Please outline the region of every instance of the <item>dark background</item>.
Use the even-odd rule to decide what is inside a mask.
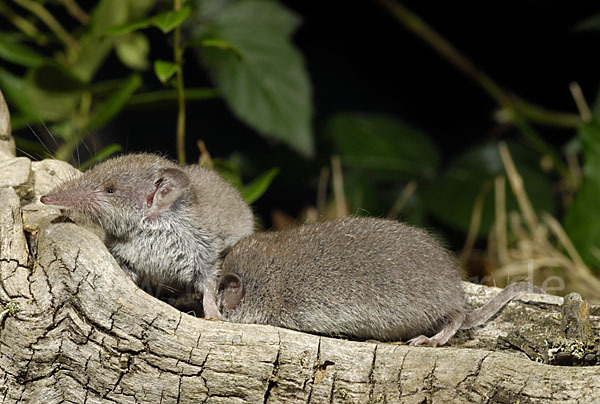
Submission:
[[[515,130],[501,131],[492,117],[497,105],[479,86],[457,70],[422,41],[406,30],[377,2],[361,1],[330,2],[282,1],[304,20],[293,39],[303,54],[313,84],[314,98],[314,124],[317,148],[315,159],[304,159],[283,146],[259,136],[233,116],[223,101],[217,100],[187,103],[187,158],[190,163],[198,158],[197,139],[203,139],[213,157],[226,157],[237,150],[246,156],[244,173],[249,179],[276,165],[282,170],[270,189],[254,206],[268,227],[272,209],[281,209],[296,217],[305,205],[314,204],[316,180],[320,169],[335,151],[322,132],[323,125],[334,113],[344,111],[387,113],[399,118],[429,134],[440,146],[445,164],[459,151],[490,138],[521,138]],[[590,104],[595,99],[599,76],[597,48],[600,33],[574,31],[572,26],[600,11],[594,2],[528,1],[447,2],[408,1],[403,3],[420,16],[502,86],[530,101],[548,108],[576,112],[568,87],[570,82],[577,80]],[[120,143],[129,151],[158,151],[175,156],[176,105],[159,105],[155,110],[128,110],[92,141],[101,144]],[[186,54],[185,83],[187,87],[210,86],[210,81],[191,52]],[[170,58],[172,52],[159,30],[146,30],[152,44],[151,59]],[[539,127],[540,133],[551,145],[560,146],[573,137],[574,131]],[[102,75],[115,78],[123,68],[114,55]],[[150,70],[144,78],[145,82],[155,80]]]

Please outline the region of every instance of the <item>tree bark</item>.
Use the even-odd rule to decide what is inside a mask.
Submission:
[[[574,293],[565,299],[547,295],[528,295],[508,305],[498,317],[479,329],[459,333],[448,348],[425,348],[373,341],[350,341],[266,326],[237,324],[200,319],[180,311],[140,290],[121,270],[97,235],[73,223],[60,222],[58,213],[35,202],[60,168],[47,169],[57,162],[34,162],[30,173],[22,176],[20,184],[5,185],[0,191],[0,397],[3,403],[318,403],[555,403],[600,403],[600,376],[598,340],[600,308],[588,305]],[[478,306],[499,290],[465,283],[471,305]],[[596,366],[553,366],[558,363]]]

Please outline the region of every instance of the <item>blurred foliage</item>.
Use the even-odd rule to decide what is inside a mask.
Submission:
[[[473,147],[459,155],[442,170],[438,148],[428,135],[390,116],[347,113],[335,116],[326,124],[325,131],[329,135],[346,168],[344,181],[351,190],[347,194],[352,212],[379,215],[389,208],[409,181],[416,181],[417,187],[411,198],[419,204],[408,204],[402,212],[403,218],[423,225],[426,215],[431,214],[441,222],[462,232],[468,232],[474,203],[479,193],[489,191],[495,178],[505,172],[496,143],[488,143]],[[550,179],[540,170],[538,154],[516,143],[510,143],[509,148],[536,211],[556,214],[555,196]],[[493,197],[485,197],[481,224],[478,230],[480,236],[488,235],[495,218]],[[517,205],[514,195],[509,193],[506,209],[515,210]]]
[[[0,34],[4,39],[0,56],[13,65],[0,67],[0,86],[3,90],[9,103],[16,107],[11,117],[14,130],[29,125],[37,125],[41,122],[64,142],[56,152],[58,158],[67,159],[87,134],[104,125],[116,116],[131,97],[142,85],[141,77],[134,73],[126,77],[114,79],[109,82],[94,82],[93,79],[112,50],[120,47],[120,55],[129,55],[123,41],[103,34],[110,26],[122,24],[146,14],[153,5],[152,1],[122,0],[101,0],[89,15],[80,9],[81,28],[67,31],[41,3],[25,2],[19,3],[25,10],[30,25],[24,27],[5,4],[1,11],[19,29],[14,32]],[[149,44],[138,36],[138,47]]]
[[[349,208],[351,213],[379,216],[389,211],[407,182],[415,180],[420,184],[431,180],[437,175],[440,162],[439,150],[427,134],[412,127],[393,117],[379,114],[351,113],[341,113],[332,117],[324,126],[324,132],[331,141],[345,168],[344,181]],[[425,212],[422,208],[419,191],[411,196],[402,212],[402,217],[414,223],[422,224]]]
[[[262,134],[284,142],[304,155],[311,156],[314,151],[311,123],[312,117],[311,88],[300,52],[292,45],[290,37],[299,24],[299,18],[275,1],[255,0],[236,1],[216,0],[196,0],[190,23],[193,38],[211,46],[203,46],[196,49],[231,109],[239,118]]]
[[[358,113],[347,113],[333,116],[325,127],[325,131],[332,136],[335,148],[346,166],[383,178],[387,178],[396,181],[404,181],[415,178],[432,178],[436,171],[440,162],[439,152],[437,147],[427,134],[413,128],[390,116]]]
[[[0,85],[9,103],[16,109],[12,116],[13,129],[40,124],[63,141],[53,155],[61,159],[68,159],[89,134],[109,123],[130,103],[147,103],[173,100],[179,98],[207,99],[221,93],[236,115],[260,133],[285,143],[305,156],[313,153],[311,89],[301,56],[289,39],[299,22],[298,18],[275,1],[257,0],[232,2],[207,0],[189,2],[180,8],[176,0],[173,10],[164,10],[165,3],[149,0],[100,0],[88,14],[73,2],[67,10],[81,25],[74,29],[66,29],[53,15],[45,3],[19,2],[27,18],[22,20],[7,4],[2,4],[0,11],[17,29],[13,32],[0,33],[0,57],[10,65],[0,67]],[[183,89],[182,75],[177,74],[182,68],[183,59],[178,57],[188,48],[201,58],[214,78],[218,89]],[[179,44],[177,32],[174,40],[175,56],[173,61],[157,60],[150,64],[151,43],[143,30],[157,27],[166,35],[183,27],[190,32],[191,41]],[[124,66],[133,72],[127,76],[97,79],[97,74],[113,51]],[[271,170],[249,184],[240,187],[247,200],[255,200],[261,195],[276,174],[276,170]],[[119,145],[109,145],[82,167],[119,150]],[[136,72],[146,71],[152,66],[158,82]],[[172,90],[154,91],[161,83]],[[180,105],[181,120],[185,122],[185,108]],[[31,144],[18,139],[20,147],[26,148]]]
[[[596,14],[580,22],[572,28],[576,31],[600,31],[600,14]]]
[[[249,204],[251,204],[264,194],[273,180],[279,172],[279,168],[273,168],[263,173],[249,183],[245,184],[243,182],[241,169],[239,164],[233,163],[231,159],[229,161],[220,159],[221,160],[213,160],[214,168],[222,177],[226,179],[238,189],[245,201]]]
[[[244,184],[242,171],[243,159],[241,155],[237,153],[233,153],[229,159],[211,159],[203,149],[203,155],[200,159],[200,165],[214,170],[239,190],[241,195],[248,204],[251,204],[263,195],[279,172],[279,168],[273,168],[261,174],[249,183]]]
[[[600,269],[600,217],[597,213],[600,202],[600,126],[598,122],[600,115],[595,115],[595,118],[580,129],[579,135],[582,145],[584,162],[583,171],[583,181],[575,196],[574,200],[566,212],[564,222],[565,228],[575,246],[586,263],[594,268]]]
[[[487,143],[472,148],[464,152],[453,160],[441,175],[425,185],[422,192],[425,206],[442,222],[466,233],[469,228],[476,198],[480,193],[484,193],[484,202],[481,221],[477,235],[485,237],[490,231],[495,219],[495,211],[494,200],[491,190],[494,179],[498,176],[504,175],[504,167],[496,143]],[[555,195],[550,181],[547,176],[541,171],[536,153],[516,143],[508,143],[509,150],[519,173],[523,179],[525,189],[535,210],[539,212],[556,213]],[[518,208],[515,196],[512,191],[507,194],[506,207],[507,211],[514,211]]]
[[[580,113],[580,117],[568,112],[550,111],[525,100],[500,86],[496,82],[417,15],[395,0],[379,0],[380,4],[403,26],[421,39],[465,75],[481,86],[498,105],[499,110],[495,117],[503,124],[510,124],[519,130],[533,150],[528,150],[515,143],[509,144],[509,150],[528,197],[535,212],[553,215],[559,212],[555,202],[559,199],[566,201],[559,211],[564,214],[564,224],[570,238],[587,265],[600,272],[600,220],[593,212],[600,202],[600,128],[597,122],[599,107],[596,103],[595,114],[591,114],[577,84],[572,82],[571,91]],[[476,230],[479,236],[488,235],[495,220],[493,199],[486,197],[496,176],[506,176],[496,143],[490,143],[468,150],[458,157],[445,169],[444,173],[423,186],[422,197],[423,206],[439,220],[455,229],[467,232],[474,219],[475,205],[478,200],[483,200],[480,222]],[[567,165],[563,156],[545,141],[533,124],[574,129],[578,132],[576,139],[565,147],[565,152],[570,154],[573,163],[573,145],[580,144],[583,150],[583,178],[580,179],[578,163]],[[594,16],[573,27],[576,31],[597,30],[600,26],[600,16]],[[507,197],[505,209],[510,212],[518,208],[512,191]],[[574,203],[570,203],[571,193],[575,193]],[[557,181],[561,187],[554,186],[553,181]],[[562,196],[555,191],[561,188]],[[545,173],[540,169],[546,165]]]
[[[600,202],[600,92],[596,97],[591,115],[587,121],[579,130],[577,139],[583,155],[583,180],[576,194],[573,202],[567,209],[564,220],[565,228],[578,251],[586,263],[600,272],[600,217],[597,213]],[[600,14],[597,14],[575,25],[574,29],[578,31],[600,31]]]

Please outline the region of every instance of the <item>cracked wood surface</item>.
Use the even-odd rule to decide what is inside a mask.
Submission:
[[[200,319],[181,312],[141,291],[123,273],[96,235],[70,222],[42,225],[32,247],[35,255],[30,259],[21,219],[18,195],[10,188],[0,189],[0,258],[1,278],[0,297],[3,307],[17,304],[20,310],[3,318],[0,331],[0,397],[3,403],[255,403],[421,403],[425,402],[500,403],[599,402],[600,370],[599,366],[579,367],[559,367],[534,362],[524,355],[486,349],[464,349],[460,345],[485,346],[486,339],[497,339],[502,315],[485,327],[457,338],[452,348],[424,348],[370,341],[362,342],[323,337],[267,326],[243,325]],[[528,306],[527,299],[509,305],[516,309],[525,305],[532,310],[551,307],[562,299],[543,295],[539,300]],[[472,302],[494,292],[490,288],[477,287],[470,293]],[[519,324],[524,327],[531,317],[526,314]]]

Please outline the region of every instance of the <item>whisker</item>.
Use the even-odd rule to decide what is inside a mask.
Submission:
[[[40,120],[41,123],[46,130],[46,131],[50,137],[54,142],[57,148],[59,147],[59,146],[58,142],[57,142],[55,137],[46,125],[44,121],[42,120]],[[50,152],[51,156],[53,156],[52,153],[51,154]]]
[[[85,147],[87,151],[90,156],[90,158],[93,158],[95,156],[95,152],[93,155],[90,149],[87,144],[87,143],[83,137],[82,138],[82,143],[84,147]]]
[[[74,137],[76,140],[76,148],[75,148],[77,159],[76,158],[77,163],[77,166],[81,166],[81,160],[79,152],[79,145],[81,141],[80,140],[75,132],[74,133]]]
[[[28,128],[29,128],[36,138],[42,145],[47,152],[49,156],[50,156],[54,155],[52,153],[45,143],[37,133],[34,128],[30,125],[28,123]]]
[[[24,150],[24,149],[17,147],[16,146],[16,150],[30,158],[33,161],[38,161],[40,160],[29,153]]]
[[[91,139],[93,148],[94,148],[94,152],[93,155],[90,151],[91,156],[94,157],[97,155],[97,146],[94,135],[93,137],[92,135]]]

